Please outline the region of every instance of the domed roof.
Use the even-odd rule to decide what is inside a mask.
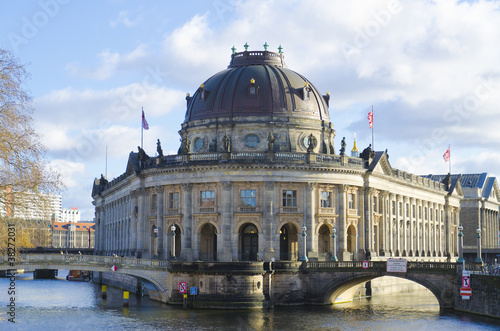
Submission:
[[[215,74],[203,83],[192,97],[187,96],[188,102],[185,121],[200,120],[212,118],[246,116],[272,116],[305,118],[329,121],[328,101],[329,95],[322,96],[309,80],[286,67],[283,54],[266,51],[246,51],[232,54],[231,62],[227,69]]]

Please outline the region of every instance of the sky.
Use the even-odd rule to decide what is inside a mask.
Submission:
[[[366,115],[374,107],[374,146],[376,150],[388,150],[391,167],[421,175],[448,173],[450,163],[443,160],[443,153],[451,146],[451,173],[487,173],[496,177],[500,168],[500,1],[369,0],[364,1],[324,0],[254,0],[144,1],[109,0],[95,1],[41,0],[36,1],[2,1],[0,5],[0,48],[11,50],[31,74],[31,79],[25,83],[34,98],[35,127],[47,149],[47,161],[61,173],[66,189],[63,193],[63,208],[79,207],[82,220],[91,220],[94,216],[91,194],[93,180],[105,173],[110,180],[124,173],[129,153],[136,150],[141,141],[141,110],[143,106],[150,129],[144,132],[144,150],[153,157],[156,151],[156,140],[160,139],[165,155],[176,153],[180,145],[179,133],[186,109],[185,94],[194,92],[207,78],[229,66],[233,44],[239,52],[247,42],[250,50],[262,50],[265,42],[273,52],[281,45],[289,68],[307,77],[322,94],[331,92],[330,117],[336,131],[335,148],[339,151],[341,138],[346,136],[347,150],[351,149],[355,134],[360,151],[373,141]]]

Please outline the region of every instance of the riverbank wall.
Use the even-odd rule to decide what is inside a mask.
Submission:
[[[457,277],[457,289],[455,296],[455,310],[461,311],[493,317],[500,318],[500,277],[495,276],[472,274],[470,280],[470,284],[472,293],[469,299],[463,299],[459,290],[461,286],[461,277]]]

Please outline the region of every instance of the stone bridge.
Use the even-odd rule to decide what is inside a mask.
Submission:
[[[14,272],[20,274],[42,269],[59,270],[78,270],[98,272],[112,272],[111,267],[116,266],[117,268],[116,273],[128,275],[152,284],[156,288],[160,301],[167,302],[166,294],[169,288],[167,283],[168,275],[167,269],[168,262],[166,261],[116,257],[106,256],[82,255],[54,254],[22,254],[11,264],[5,256],[0,256],[0,271],[6,270],[10,273]]]
[[[442,309],[455,308],[455,296],[461,284],[461,278],[456,263],[417,262],[407,261],[407,272],[387,272],[387,263],[383,261],[370,261],[364,269],[361,261],[293,262],[282,261],[274,262],[183,262],[111,257],[106,256],[47,254],[22,254],[12,267],[5,257],[0,256],[0,270],[14,270],[18,273],[31,272],[37,269],[81,270],[112,273],[111,266],[117,266],[115,273],[128,275],[153,284],[157,291],[155,299],[163,302],[177,304],[182,303],[182,296],[178,291],[178,282],[185,281],[188,287],[194,286],[198,287],[198,295],[192,303],[195,307],[212,308],[239,308],[313,304],[330,304],[349,289],[375,278],[383,276],[391,276],[403,278],[413,281],[429,289],[436,297]]]
[[[338,297],[351,288],[381,276],[390,276],[402,278],[418,283],[431,291],[437,299],[441,309],[450,309],[454,308],[455,293],[461,285],[456,283],[462,280],[457,277],[457,264],[453,263],[425,262],[407,262],[407,272],[387,272],[387,263],[383,261],[369,261],[367,266],[363,267],[363,261],[329,261],[327,262],[309,262],[305,263],[291,262],[275,262],[271,266],[274,272],[274,290],[272,291],[274,304],[278,305],[304,302],[310,304],[329,304],[336,301]]]

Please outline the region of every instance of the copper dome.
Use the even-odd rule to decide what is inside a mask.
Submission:
[[[318,90],[303,76],[287,68],[284,62],[283,54],[266,51],[246,51],[232,54],[231,62],[228,68],[212,76],[201,85],[192,97],[187,97],[188,101],[185,122],[215,118],[232,118],[242,116],[252,116],[268,118],[268,116],[306,118],[316,120],[330,121],[328,106],[329,95],[322,96]]]

